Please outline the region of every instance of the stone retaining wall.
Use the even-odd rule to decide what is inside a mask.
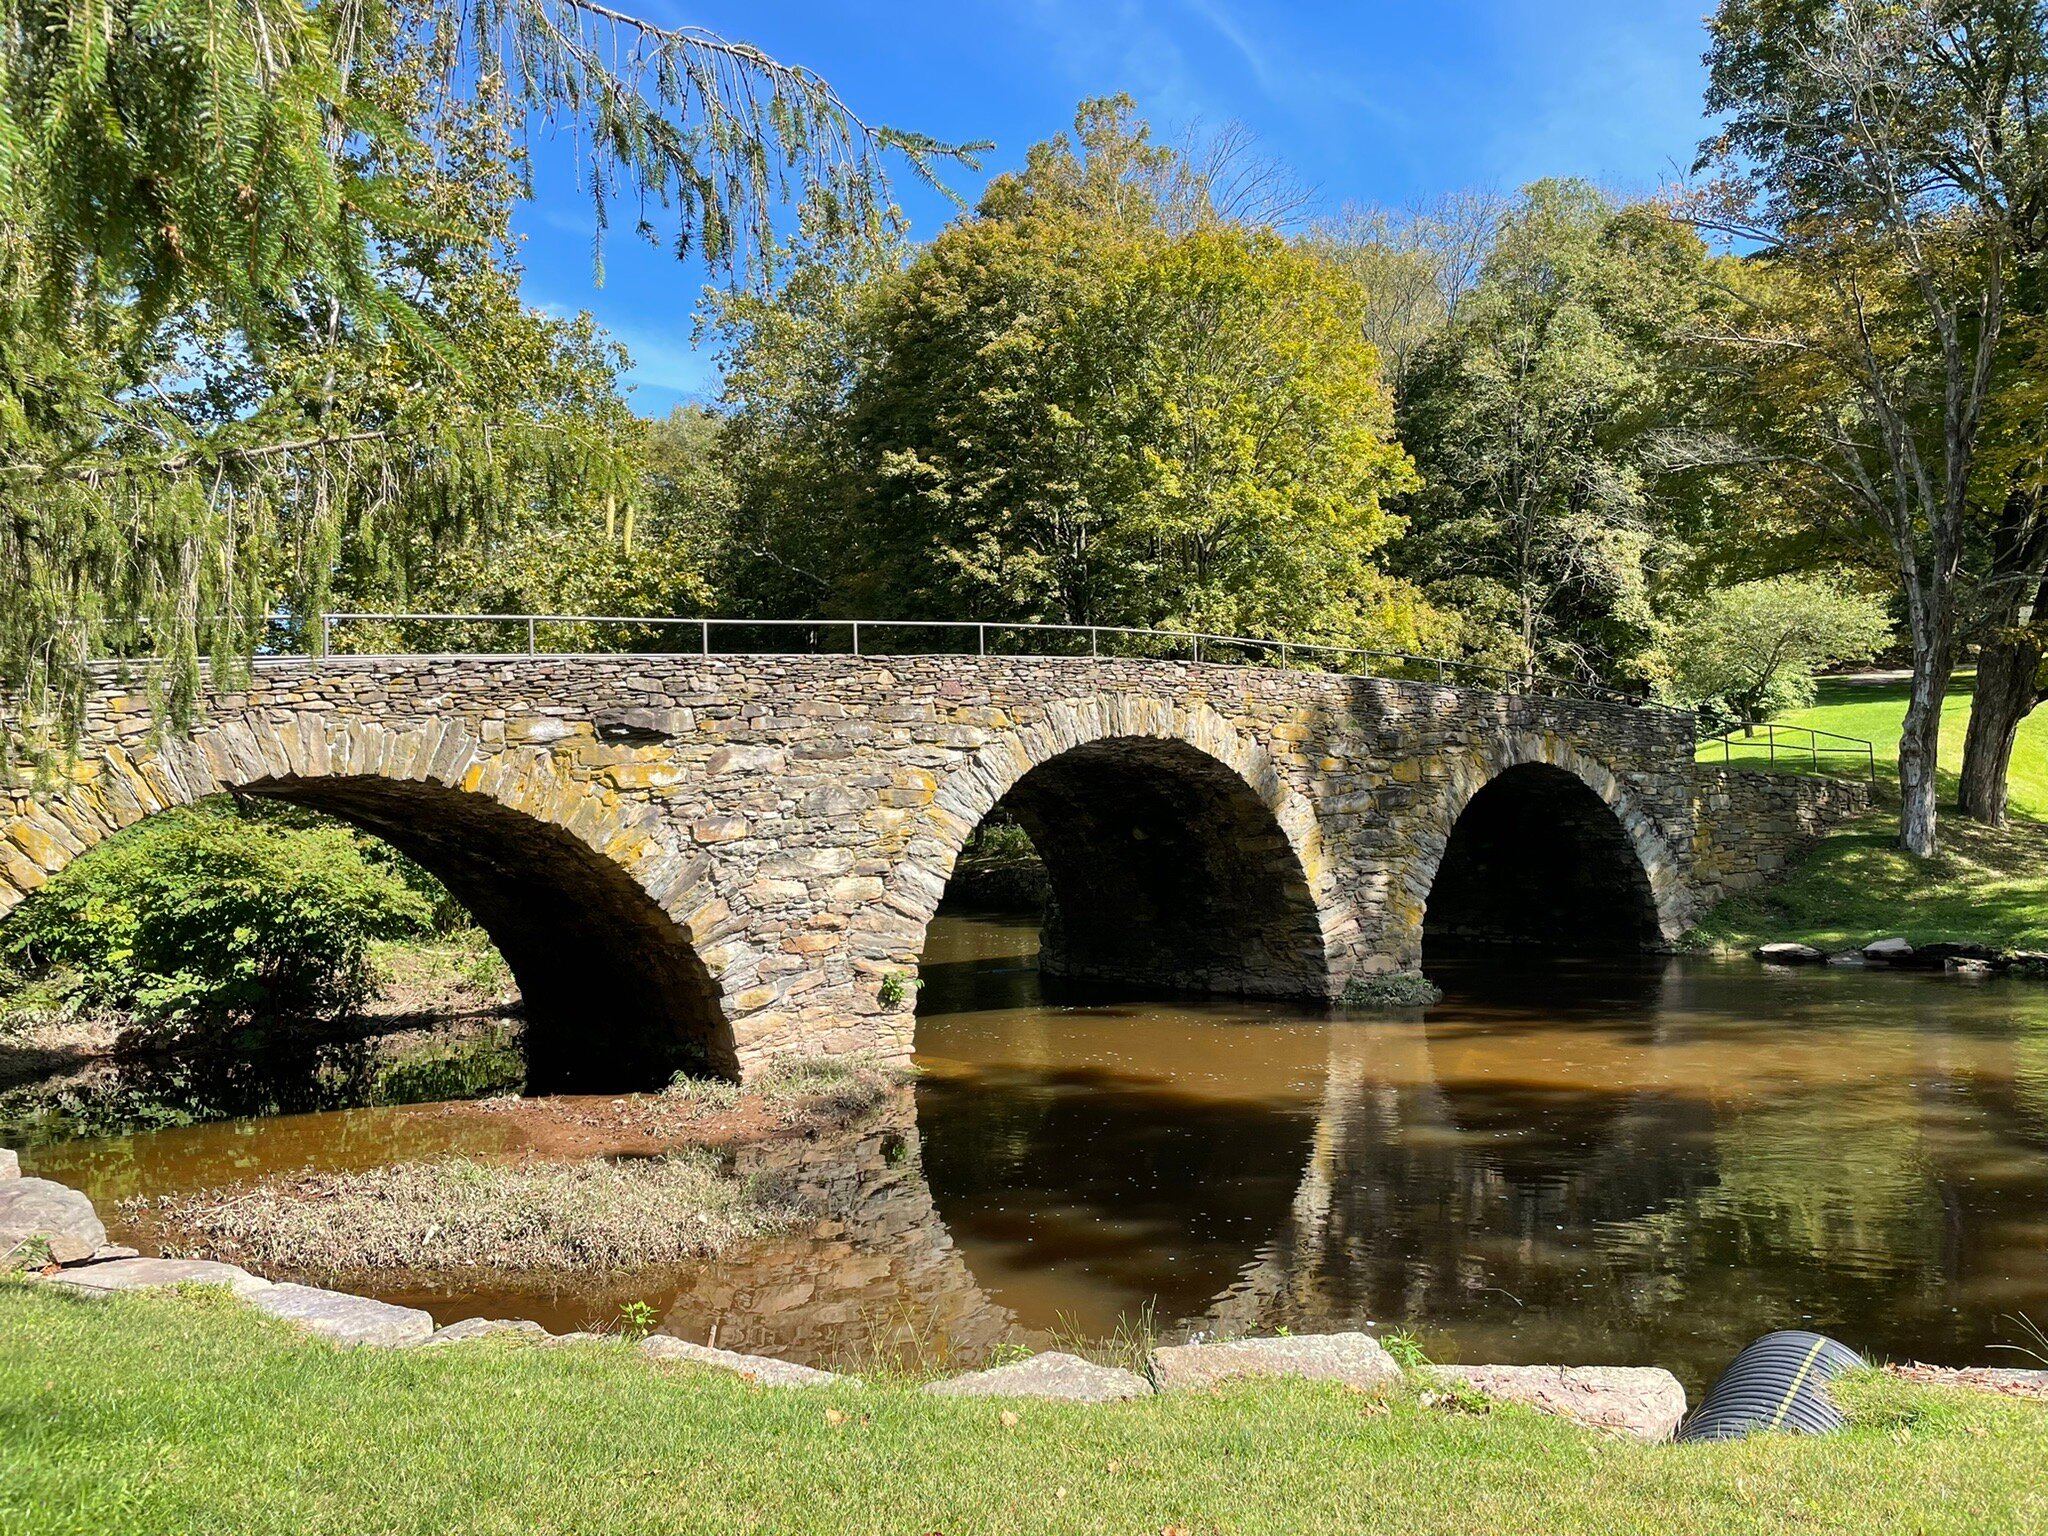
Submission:
[[[1829,830],[1867,811],[1872,803],[1872,786],[1864,781],[1699,765],[1696,769],[1695,826],[1690,876],[1703,910],[1730,895],[1755,888],[1781,875],[1794,860]]]

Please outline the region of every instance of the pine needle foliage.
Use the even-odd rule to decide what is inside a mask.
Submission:
[[[134,661],[164,722],[188,720],[206,661],[230,673],[263,645],[303,641],[338,584],[400,601],[437,556],[486,544],[506,522],[536,508],[616,503],[632,489],[624,450],[635,429],[612,386],[624,356],[587,323],[550,321],[522,305],[508,210],[527,193],[524,141],[535,129],[573,133],[602,230],[628,200],[635,228],[741,283],[758,274],[782,203],[799,195],[857,234],[884,227],[891,158],[921,177],[974,152],[865,122],[817,75],[696,27],[663,27],[585,0],[0,0],[0,587],[0,760],[56,761],[76,739],[96,657]]]

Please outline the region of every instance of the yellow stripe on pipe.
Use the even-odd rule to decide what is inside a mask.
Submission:
[[[1780,1428],[1787,1412],[1818,1356],[1828,1342],[1824,1336],[1816,1340],[1803,1359],[1775,1413],[1768,1428],[1775,1431]]]

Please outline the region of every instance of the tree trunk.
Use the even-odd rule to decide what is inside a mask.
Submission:
[[[1938,624],[1934,635],[1915,633],[1911,693],[1899,747],[1899,778],[1901,791],[1900,846],[1918,857],[1931,857],[1937,849],[1938,761],[1942,712],[1953,668],[1953,643],[1946,624]]]
[[[1965,815],[1999,828],[2007,824],[2008,771],[2019,725],[2041,699],[2035,682],[2044,656],[2044,639],[2034,630],[2009,631],[1980,649],[1976,684],[1967,731],[1957,808]]]

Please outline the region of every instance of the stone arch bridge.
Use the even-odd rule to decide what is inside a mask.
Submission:
[[[1675,940],[1706,900],[1754,878],[1828,806],[1786,802],[1752,815],[1731,776],[1701,785],[1690,717],[1667,711],[1275,668],[1062,657],[607,656],[263,659],[243,688],[211,693],[191,734],[153,732],[144,699],[110,680],[91,700],[79,757],[59,783],[0,785],[0,914],[101,839],[157,811],[227,790],[315,807],[378,833],[440,876],[497,942],[525,996],[535,1084],[606,1091],[656,1084],[678,1068],[743,1075],[784,1054],[909,1051],[923,938],[964,842],[999,803],[1026,826],[1046,863],[1052,892],[1042,964],[1050,974],[1250,995],[1335,999],[1354,979],[1417,968],[1426,949],[1493,940],[1632,950]]]

